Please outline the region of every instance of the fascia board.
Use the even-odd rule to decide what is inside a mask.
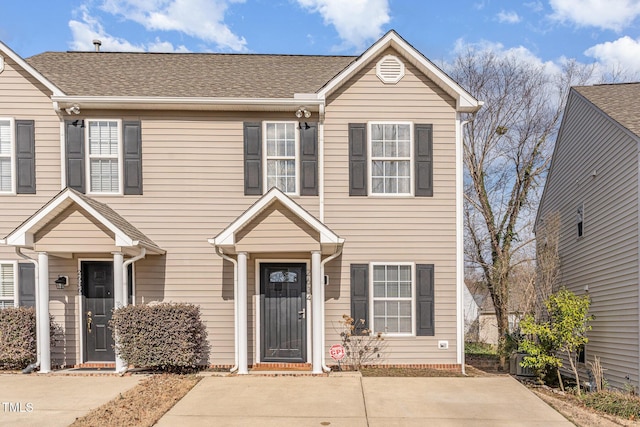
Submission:
[[[31,66],[27,62],[4,43],[0,42],[0,50],[41,83],[46,87],[52,92],[54,96],[64,96],[64,92],[63,92],[56,86],[37,71]]]

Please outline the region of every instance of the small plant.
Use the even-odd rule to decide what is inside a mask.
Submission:
[[[605,388],[606,381],[604,377],[604,373],[605,369],[601,365],[599,357],[595,356],[593,361],[588,362],[590,369],[591,374],[593,378],[593,382],[595,387],[595,391],[598,392],[604,390]]]
[[[588,393],[584,394],[580,399],[585,405],[598,411],[617,416],[631,420],[638,420],[640,417],[640,399],[636,396],[615,391],[599,391],[601,392]]]
[[[366,327],[364,319],[355,320],[351,317],[345,314],[340,322],[341,328],[340,334],[341,342],[345,349],[345,364],[355,371],[359,371],[363,366],[376,363],[381,360],[381,356],[385,346],[384,339],[381,332],[373,333]]]

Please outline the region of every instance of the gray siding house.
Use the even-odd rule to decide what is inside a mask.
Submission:
[[[338,329],[343,313],[366,320],[368,328],[385,334],[388,346],[383,363],[460,369],[463,362],[462,153],[461,114],[478,110],[482,105],[392,30],[359,56],[327,56],[81,52],[47,52],[24,59],[0,42],[0,306],[35,305],[40,319],[51,313],[64,330],[64,345],[50,349],[45,324],[39,336],[42,373],[54,367],[102,364],[125,368],[114,352],[108,322],[112,307],[161,301],[199,304],[211,344],[210,364],[235,369],[241,374],[258,365],[307,367],[314,374],[327,370],[329,346],[340,341]]]
[[[586,378],[588,362],[597,356],[606,370],[605,376],[611,385],[623,388],[627,383],[639,387],[640,367],[639,231],[639,218],[638,199],[640,178],[639,169],[640,117],[636,108],[640,105],[640,83],[626,84],[609,84],[571,88],[536,221],[536,230],[544,226],[545,219],[556,217],[560,220],[558,247],[560,266],[557,286],[563,286],[579,295],[588,293],[591,299],[591,314],[595,316],[585,351],[585,360],[580,365]]]

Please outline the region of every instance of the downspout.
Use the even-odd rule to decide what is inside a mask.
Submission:
[[[128,304],[128,266],[146,257],[146,247],[141,247],[140,253],[136,256],[127,260],[123,264],[123,285],[124,305],[127,306]],[[135,301],[135,295],[132,295],[132,301]]]
[[[34,264],[35,269],[35,293],[36,301],[39,301],[38,285],[38,261],[22,253],[20,247],[15,247],[15,253],[20,257]],[[37,347],[36,354],[36,362],[29,365],[23,369],[22,374],[29,374],[33,371],[40,366],[40,341],[36,340]],[[36,315],[36,330],[39,331],[40,329],[38,326],[39,321],[39,317]]]
[[[319,178],[318,176],[319,186],[319,218],[320,222],[324,223],[324,209],[325,205],[324,190],[324,113],[324,104],[320,104],[319,107],[318,136],[319,170],[318,169]]]
[[[325,361],[325,347],[326,349],[325,338],[326,335],[325,330],[325,285],[323,284],[321,288],[321,293],[322,307],[321,312],[322,332],[323,330],[321,342],[323,351],[322,352],[322,358],[321,367],[324,372],[330,372],[331,368],[327,367]],[[341,255],[343,247],[343,244],[340,244],[335,253],[321,261],[321,275],[324,279],[324,268],[325,264],[331,261]]]
[[[234,366],[230,370],[231,374],[232,373],[238,370],[238,333],[239,335],[238,326],[238,310],[237,293],[238,289],[237,268],[237,260],[234,259],[223,253],[219,246],[215,245],[215,250],[218,255],[222,258],[226,260],[231,262],[234,266],[234,334],[235,332],[234,341]]]
[[[456,130],[456,232],[456,257],[457,281],[456,285],[457,291],[457,311],[458,333],[457,347],[461,364],[461,373],[466,376],[465,362],[464,337],[464,305],[463,301],[464,271],[464,244],[463,231],[464,227],[463,212],[464,207],[463,192],[463,127],[474,119],[459,121],[459,114],[456,120],[459,124]]]

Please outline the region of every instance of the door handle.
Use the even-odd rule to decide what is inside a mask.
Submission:
[[[92,321],[92,313],[91,311],[87,311],[86,316],[87,314],[87,332],[90,333],[91,333]]]
[[[306,317],[306,309],[303,308],[302,310],[298,311],[298,318],[299,320],[307,318]]]

